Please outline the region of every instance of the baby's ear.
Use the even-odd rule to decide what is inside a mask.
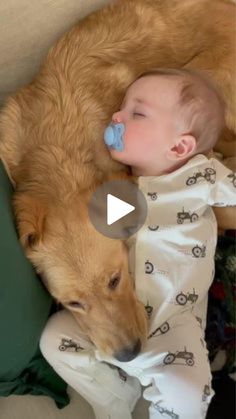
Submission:
[[[170,160],[174,161],[175,160],[180,160],[185,159],[191,155],[196,151],[196,140],[194,136],[190,134],[185,134],[180,137],[179,137],[174,146],[167,152],[167,156]]]
[[[47,210],[44,204],[38,198],[33,196],[26,193],[18,192],[15,196],[13,203],[16,219],[18,232],[19,234],[20,240],[25,250],[29,250],[33,248],[39,244],[39,242],[43,240],[43,236],[45,228],[45,223],[47,212]]]

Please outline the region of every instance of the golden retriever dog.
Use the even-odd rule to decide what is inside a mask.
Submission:
[[[66,33],[49,52],[38,74],[32,82],[7,100],[0,118],[0,156],[15,187],[14,208],[20,239],[27,256],[41,275],[50,293],[74,314],[81,329],[85,331],[95,345],[107,354],[126,361],[135,357],[145,342],[147,330],[147,318],[144,306],[138,301],[128,267],[127,247],[125,242],[105,237],[94,229],[88,217],[88,203],[92,193],[103,181],[130,175],[127,168],[111,159],[103,141],[104,128],[109,123],[112,113],[119,108],[126,88],[141,73],[153,67],[188,67],[204,71],[217,83],[226,103],[226,119],[228,132],[236,133],[235,90],[235,75],[233,70],[235,62],[235,6],[232,2],[224,0],[121,0],[91,14]]]

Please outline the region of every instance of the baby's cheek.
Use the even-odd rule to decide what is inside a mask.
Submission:
[[[125,157],[127,154],[125,150],[125,149],[122,151],[118,151],[114,149],[110,149],[110,154],[113,159],[118,161],[123,162],[125,158]]]

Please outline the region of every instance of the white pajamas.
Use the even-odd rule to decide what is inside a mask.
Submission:
[[[58,373],[92,405],[97,419],[131,419],[131,413],[141,393],[141,384],[147,387],[143,394],[144,398],[150,401],[149,415],[150,419],[166,418],[185,419],[201,419],[205,417],[208,405],[213,393],[211,389],[211,376],[204,336],[208,290],[214,276],[214,257],[217,233],[215,217],[210,206],[215,205],[223,206],[236,205],[236,176],[215,159],[208,160],[204,155],[197,155],[182,167],[170,174],[157,177],[139,177],[139,187],[146,196],[148,207],[148,214],[145,224],[129,241],[130,270],[135,279],[136,291],[139,299],[145,304],[149,317],[149,334],[147,344],[142,352],[132,361],[123,363],[109,357],[104,358],[79,329],[71,314],[64,311],[58,313],[49,320],[41,339],[41,350],[49,362]]]

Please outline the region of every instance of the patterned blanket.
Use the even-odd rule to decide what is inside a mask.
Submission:
[[[210,362],[213,363],[219,353],[223,354],[223,365],[219,365],[219,369],[228,374],[233,374],[235,371],[235,326],[236,278],[236,231],[227,231],[224,236],[219,236],[215,257],[215,278],[209,292],[209,298],[206,333],[206,339],[209,352]]]

